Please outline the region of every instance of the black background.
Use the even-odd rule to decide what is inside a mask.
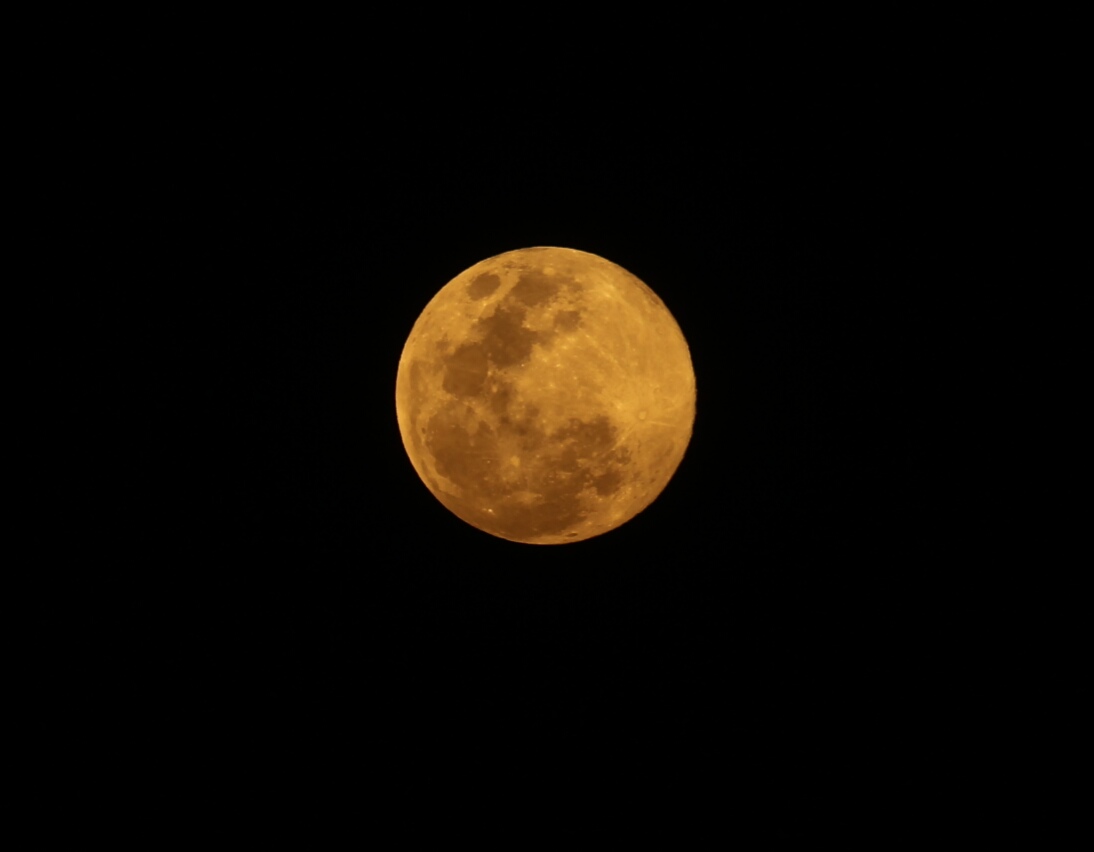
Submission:
[[[348,62],[324,73],[279,63],[142,83],[122,148],[133,187],[125,236],[134,283],[117,304],[128,332],[123,413],[107,424],[124,448],[113,470],[127,497],[116,521],[114,666],[129,697],[123,717],[167,733],[220,781],[258,774],[301,785],[295,762],[352,798],[379,777],[384,791],[373,807],[399,807],[425,789],[453,798],[482,773],[517,790],[536,778],[565,791],[641,789],[657,801],[685,800],[697,815],[760,806],[778,831],[808,831],[818,797],[835,795],[852,819],[862,791],[912,774],[910,755],[927,747],[946,595],[936,567],[953,497],[931,474],[932,436],[946,415],[938,381],[944,334],[937,319],[952,284],[945,262],[954,221],[950,125],[931,89],[912,75],[733,66],[716,56],[682,70],[620,59],[591,69],[576,53],[515,77],[489,63],[472,71],[455,55],[434,70]],[[614,532],[573,546],[533,547],[491,538],[446,512],[418,479],[401,445],[393,400],[400,351],[419,312],[447,280],[486,256],[538,244],[592,251],[634,272],[665,300],[689,342],[699,389],[693,441],[673,480],[653,506]]]

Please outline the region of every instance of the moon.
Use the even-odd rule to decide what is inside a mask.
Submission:
[[[530,544],[557,544],[581,541],[608,532],[635,517],[658,497],[682,461],[691,436],[695,414],[696,384],[687,342],[674,318],[655,292],[625,269],[595,254],[559,247],[535,247],[508,252],[483,260],[456,276],[433,297],[413,326],[400,358],[396,384],[396,413],[404,447],[421,480],[443,505],[470,525],[500,538]]]

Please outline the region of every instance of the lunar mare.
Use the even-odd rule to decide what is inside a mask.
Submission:
[[[602,257],[571,249],[539,246],[490,257],[457,275],[429,302],[410,333],[400,359],[396,385],[396,411],[403,442],[414,468],[430,491],[454,514],[481,530],[508,540],[537,544],[573,542],[600,535],[635,517],[660,494],[680,464],[690,439],[695,412],[695,379],[685,338],[661,299],[637,277]]]

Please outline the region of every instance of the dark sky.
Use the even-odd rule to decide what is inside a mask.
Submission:
[[[526,764],[572,748],[576,776],[611,770],[653,785],[709,773],[731,776],[688,796],[718,800],[738,780],[793,825],[835,772],[881,772],[911,746],[930,646],[936,531],[950,521],[928,465],[941,403],[930,403],[938,359],[933,318],[946,297],[942,271],[952,214],[938,177],[947,164],[946,120],[915,80],[760,71],[745,76],[713,65],[688,80],[631,71],[508,82],[503,74],[436,79],[418,88],[369,72],[310,75],[254,70],[217,83],[174,82],[134,151],[136,269],[141,279],[124,306],[139,339],[137,404],[122,426],[134,447],[118,473],[133,499],[120,564],[127,566],[118,639],[135,671],[139,711],[267,760],[274,745],[370,756],[396,779],[509,759]],[[688,339],[698,382],[697,420],[688,453],[669,486],[651,508],[611,534],[576,545],[537,548],[491,538],[450,515],[419,481],[400,444],[393,399],[399,351],[421,309],[441,286],[471,264],[502,251],[551,244],[597,253],[637,274],[663,298]]]

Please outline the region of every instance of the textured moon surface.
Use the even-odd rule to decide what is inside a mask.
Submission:
[[[695,412],[695,379],[685,336],[660,298],[633,274],[596,255],[566,248],[542,247],[513,251],[483,260],[452,279],[429,303],[411,330],[400,360],[396,385],[396,410],[403,443],[417,473],[440,502],[460,518],[483,531],[508,540],[537,544],[571,543],[610,531],[642,511],[661,493],[682,460],[691,435]]]

